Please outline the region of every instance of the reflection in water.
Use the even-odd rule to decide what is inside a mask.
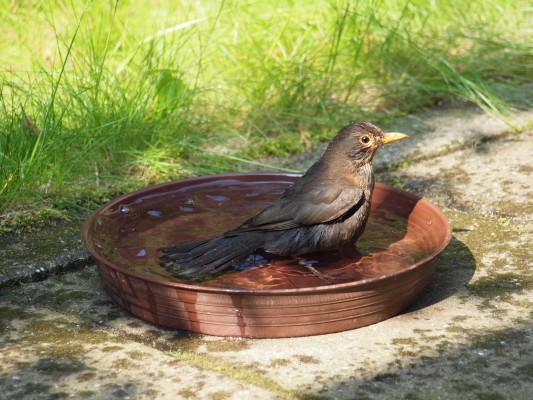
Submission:
[[[141,249],[141,251],[140,249],[136,255],[138,257],[145,257],[146,255],[146,251],[145,249]]]
[[[241,261],[235,263],[231,266],[237,270],[248,270],[258,266],[267,266],[269,262],[266,258],[261,255],[256,253],[252,253],[245,259]]]
[[[216,236],[225,231],[233,228],[277,199],[290,183],[285,181],[249,182],[228,179],[195,185],[137,199],[130,204],[124,204],[103,211],[100,218],[101,224],[95,228],[95,239],[102,250],[102,255],[114,263],[159,280],[191,283],[171,276],[159,264],[158,248],[174,243],[194,241]],[[305,288],[341,284],[396,273],[411,266],[432,253],[426,236],[418,226],[386,208],[385,203],[373,208],[365,233],[355,245],[334,253],[311,254],[304,257],[281,257],[261,251],[256,252],[227,271],[206,281],[192,283],[210,287],[253,290]]]

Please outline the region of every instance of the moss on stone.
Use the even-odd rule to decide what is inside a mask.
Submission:
[[[93,380],[97,377],[97,373],[92,371],[88,371],[90,372],[85,372],[78,375],[77,380],[81,382],[89,381]]]
[[[417,349],[407,349],[403,347],[397,351],[398,355],[402,356],[403,357],[416,357],[419,353]]]
[[[458,316],[454,316],[453,319],[454,322],[463,322],[469,319],[469,316],[463,315],[456,315]]]
[[[312,356],[306,355],[297,355],[293,356],[301,363],[308,364],[319,364],[320,362],[319,360]]]
[[[400,345],[404,344],[411,345],[415,345],[417,342],[418,341],[413,338],[395,338],[390,342],[394,345]]]
[[[493,298],[498,296],[503,300],[509,300],[511,294],[520,292],[525,289],[533,289],[533,277],[529,276],[524,276],[514,272],[509,272],[507,273],[494,273],[488,276],[484,276],[477,279],[472,283],[467,285],[467,287],[470,291],[478,296]]]
[[[464,334],[468,332],[468,329],[460,326],[454,325],[450,326],[449,325],[446,329],[447,332],[451,333],[455,333]]]
[[[38,209],[15,211],[3,214],[0,220],[0,237],[9,233],[26,234],[34,232],[43,228],[55,222],[66,218],[66,213],[63,211],[51,208],[43,208]]]
[[[512,294],[533,288],[533,280],[529,271],[530,258],[529,241],[519,239],[520,233],[519,228],[510,224],[501,224],[496,220],[489,219],[482,216],[455,211],[448,214],[454,227],[454,237],[464,245],[464,247],[454,246],[454,240],[443,255],[439,267],[444,268],[464,267],[469,257],[477,271],[482,272],[482,276],[478,277],[471,283],[466,286],[472,294],[489,299],[498,296],[500,301],[512,301]]]
[[[525,165],[523,164],[519,166],[517,170],[519,172],[529,174],[533,173],[533,166],[529,165]]]
[[[498,215],[511,217],[528,215],[533,208],[533,204],[532,200],[519,202],[511,201],[504,197],[498,201],[490,204],[496,211]]]
[[[115,369],[119,370],[124,369],[128,369],[132,368],[135,364],[130,361],[129,359],[125,358],[120,358],[112,363],[112,368]]]
[[[197,334],[184,332],[179,332],[171,338],[158,342],[162,344],[167,351],[184,352],[197,352],[201,346],[205,345],[205,341],[203,336]]]
[[[31,317],[35,315],[35,313],[30,311],[27,309],[20,307],[0,306],[0,334],[3,334],[7,329],[9,325],[13,320],[20,319],[26,319]]]
[[[284,388],[276,382],[267,377],[264,373],[256,371],[247,367],[230,363],[218,357],[205,353],[179,352],[171,352],[170,354],[179,359],[185,361],[189,364],[199,368],[209,370],[231,378],[241,382],[259,387],[269,391],[280,397],[289,399],[294,398],[300,398],[298,393]]]
[[[110,336],[108,333],[96,330],[91,325],[78,324],[65,319],[34,319],[30,320],[21,339],[32,345],[39,346],[39,351],[44,355],[58,357],[72,357],[84,354],[87,350],[87,346],[92,344],[97,345],[108,342],[122,343],[125,340],[121,337]]]
[[[135,350],[127,352],[127,354],[131,359],[135,360],[139,360],[144,358],[145,357],[145,353],[142,352],[137,350]]]
[[[31,368],[35,370],[47,374],[57,375],[61,375],[70,374],[82,371],[87,368],[84,362],[74,356],[64,357],[44,357],[39,359]]]
[[[271,361],[271,364],[270,362],[269,367],[273,367],[276,368],[286,366],[290,364],[290,361],[287,359],[283,359],[279,358]]]
[[[123,348],[122,346],[116,345],[111,345],[109,346],[105,346],[99,350],[106,353],[110,353],[122,350]]]
[[[477,399],[480,400],[503,400],[507,399],[507,397],[498,392],[481,392],[476,394]]]
[[[178,393],[181,399],[182,398],[188,399],[191,398],[196,398],[196,391],[189,388],[187,388],[179,391]]]
[[[79,392],[78,393],[77,391],[76,396],[79,396],[79,398],[95,398],[96,396],[96,392],[89,390],[84,390]]]
[[[247,340],[241,339],[235,339],[225,338],[227,339],[216,340],[205,342],[207,349],[207,351],[212,352],[218,352],[239,351],[249,348],[249,344]]]
[[[111,321],[124,317],[125,313],[122,309],[116,308],[114,308],[104,313],[101,317],[101,319],[107,321]]]
[[[223,400],[231,397],[232,393],[228,391],[218,391],[210,394],[210,398],[213,400]]]
[[[523,374],[529,377],[533,378],[533,363],[526,363],[518,368],[519,371]]]
[[[31,398],[42,393],[51,393],[53,388],[52,385],[46,383],[40,382],[27,382],[23,384],[22,389],[17,393],[22,399],[27,398]],[[52,398],[56,396],[51,396]]]
[[[93,296],[89,293],[84,291],[78,290],[72,290],[68,288],[57,288],[50,292],[49,302],[55,307],[63,307],[69,303],[75,303],[80,300],[90,299]]]

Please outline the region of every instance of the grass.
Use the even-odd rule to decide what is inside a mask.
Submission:
[[[237,164],[273,154],[290,154],[331,137],[342,125],[352,120],[369,120],[383,124],[395,117],[455,98],[471,101],[513,125],[509,94],[520,92],[525,83],[531,82],[531,38],[527,26],[532,11],[525,0],[460,1],[388,0],[342,2],[332,1],[196,2],[86,2],[75,0],[59,2],[45,1],[5,2],[0,7],[3,37],[0,47],[0,214],[6,220],[15,213],[47,209],[57,210],[88,209],[116,194],[153,183],[194,175],[234,170]]]

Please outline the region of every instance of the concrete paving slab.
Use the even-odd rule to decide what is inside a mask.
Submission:
[[[411,163],[397,171],[380,174],[382,180],[390,181],[420,196],[430,198],[442,205],[468,211],[473,211],[497,218],[511,218],[514,223],[533,229],[533,215],[532,177],[533,165],[533,129],[519,133],[515,133],[498,140],[474,144],[464,149],[450,153],[445,156]]]
[[[259,340],[209,337],[157,327],[132,316],[115,305],[106,293],[96,267],[88,260],[79,243],[79,226],[57,231],[61,238],[74,238],[72,246],[58,246],[46,256],[37,236],[10,240],[0,251],[3,258],[0,276],[10,271],[19,277],[0,286],[0,389],[12,399],[45,399],[63,397],[98,399],[117,398],[144,399],[174,398],[195,399],[278,399],[530,399],[533,392],[533,280],[531,273],[531,169],[529,165],[532,136],[530,129],[518,134],[503,128],[492,131],[482,122],[493,117],[479,115],[476,125],[468,125],[475,117],[468,111],[454,110],[448,119],[440,110],[438,115],[424,114],[420,126],[435,123],[434,133],[415,135],[414,141],[429,152],[418,155],[397,148],[393,158],[401,161],[392,169],[381,169],[380,179],[423,196],[443,208],[454,226],[453,237],[424,293],[414,305],[400,315],[377,324],[351,331],[313,337]],[[37,262],[57,266],[42,278],[31,274]],[[445,131],[456,136],[459,145],[449,148],[437,141]],[[15,253],[33,252],[25,259],[8,260]],[[467,140],[455,127],[470,126]],[[491,138],[468,143],[475,134]]]
[[[422,160],[431,159],[465,148],[474,147],[479,144],[499,139],[514,134],[516,130],[501,120],[472,105],[464,104],[459,107],[444,107],[440,109],[432,109],[400,118],[386,126],[380,126],[386,131],[396,131],[408,134],[409,138],[381,148],[376,154],[374,161],[374,169],[379,172],[386,171],[404,163],[411,163]],[[298,171],[304,171],[311,166],[327,147],[327,143],[322,143],[312,150],[289,158],[272,158],[267,160],[266,164],[292,169]],[[513,125],[521,131],[529,130],[533,116],[533,110],[522,110],[514,113],[511,118]],[[332,137],[336,132],[336,128],[332,130]]]
[[[174,399],[178,398],[225,399],[276,398],[276,389],[286,395],[285,389],[274,386],[268,390],[235,378],[231,374],[217,371],[219,365],[209,364],[210,368],[191,362],[184,356],[199,339],[194,335],[172,332],[144,323],[122,311],[110,301],[102,285],[99,275],[94,265],[82,270],[4,290],[0,297],[0,387],[8,399],[46,399],[63,397],[101,399]],[[164,344],[158,337],[167,335]]]
[[[46,280],[51,275],[63,273],[78,269],[86,265],[90,262],[89,254],[83,247],[80,236],[80,230],[83,221],[82,217],[77,219],[56,221],[43,229],[37,230],[22,236],[16,235],[8,235],[0,236],[0,288],[32,281]]]

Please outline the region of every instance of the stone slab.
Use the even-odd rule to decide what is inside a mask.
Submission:
[[[424,293],[414,305],[394,318],[356,330],[314,337],[260,340],[210,337],[158,327],[141,320],[118,308],[106,293],[96,266],[88,259],[79,242],[80,220],[62,229],[59,225],[54,239],[51,230],[37,235],[0,241],[0,277],[8,272],[17,277],[0,286],[0,389],[11,399],[48,399],[64,397],[98,399],[116,398],[131,399],[280,399],[530,399],[533,392],[533,280],[531,272],[531,153],[532,135],[530,127],[519,134],[488,123],[492,117],[468,109],[423,114],[397,122],[417,132],[410,146],[396,148],[389,160],[395,168],[380,168],[379,179],[420,195],[440,206],[452,221],[453,237]],[[50,266],[45,275],[34,276],[37,264]],[[435,128],[427,134],[420,131],[427,125]],[[293,167],[302,165],[298,158],[291,160]]]

